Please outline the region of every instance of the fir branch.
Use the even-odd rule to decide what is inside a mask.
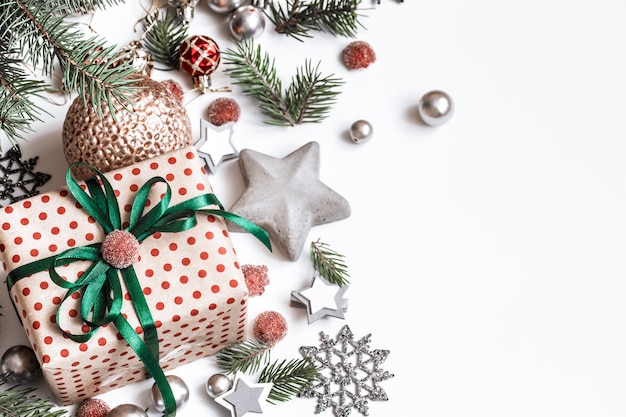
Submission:
[[[359,15],[356,9],[362,0],[313,0],[307,3],[299,0],[287,0],[285,7],[269,2],[269,10],[266,14],[275,27],[276,32],[290,36],[300,41],[312,37],[309,31],[320,31],[329,33],[335,36],[355,37],[359,27],[364,27],[359,21]]]
[[[58,417],[67,415],[65,410],[52,410],[55,406],[52,402],[31,393],[36,389],[32,387],[25,387],[15,386],[0,392],[0,417]],[[3,376],[0,380],[0,386],[6,382]]]
[[[347,267],[343,260],[344,256],[331,249],[328,244],[321,242],[319,238],[316,242],[311,242],[310,251],[311,260],[314,267],[329,283],[341,286],[349,284]]]
[[[274,60],[270,58],[268,53],[264,53],[259,46],[255,47],[252,40],[245,40],[236,44],[236,50],[229,49],[221,54],[227,67],[225,71],[228,75],[236,80],[234,84],[242,86],[243,93],[258,99],[262,114],[266,117],[265,123],[280,126],[293,126],[307,122],[319,122],[326,118],[339,93],[336,89],[343,84],[342,80],[329,76],[323,77],[319,71],[319,63],[314,68],[309,60],[298,70],[290,85],[283,94],[281,81],[278,77],[274,65]]]
[[[240,343],[232,345],[221,350],[216,357],[216,363],[222,370],[228,373],[234,373],[238,371],[245,373],[249,372],[254,373],[260,368],[262,364],[266,363],[270,360],[271,345],[265,344],[251,340],[247,340]]]
[[[181,44],[187,37],[188,25],[183,25],[179,17],[168,12],[164,13],[157,11],[146,18],[144,25],[143,45],[151,55],[154,61],[164,65],[165,69],[172,70],[179,68],[179,48]]]
[[[272,387],[268,397],[267,401],[273,404],[277,402],[285,402],[297,395],[306,387],[310,387],[319,376],[320,372],[307,358],[294,360],[275,362],[265,367],[259,376],[259,383],[273,383]]]

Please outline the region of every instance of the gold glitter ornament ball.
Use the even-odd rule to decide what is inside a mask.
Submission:
[[[128,111],[118,106],[114,118],[106,104],[102,104],[103,117],[101,119],[92,106],[83,107],[82,97],[77,97],[69,108],[63,124],[62,137],[65,157],[68,163],[84,162],[104,172],[130,165],[192,144],[192,131],[189,117],[180,99],[173,94],[165,85],[146,76],[137,75],[139,91],[132,97],[132,110]],[[93,175],[93,171],[80,167],[73,167],[73,174],[78,179],[84,179]]]

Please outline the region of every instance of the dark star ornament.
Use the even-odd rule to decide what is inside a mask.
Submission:
[[[38,160],[38,157],[22,160],[22,154],[18,145],[15,145],[0,158],[0,200],[9,200],[10,204],[39,194],[39,187],[43,186],[52,176],[39,172],[34,172],[34,168]]]
[[[231,212],[244,217],[255,223],[267,231],[273,244],[292,261],[296,261],[301,253],[312,227],[344,219],[350,216],[351,210],[348,201],[319,180],[320,156],[320,148],[318,142],[310,142],[283,158],[276,158],[248,149],[242,150],[238,158],[246,189],[230,209]],[[230,223],[229,229],[236,232],[242,230]]]

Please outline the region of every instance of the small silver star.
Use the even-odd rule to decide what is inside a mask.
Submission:
[[[351,213],[350,205],[344,198],[319,180],[320,156],[320,148],[318,142],[310,142],[283,158],[276,158],[248,149],[241,151],[239,158],[239,164],[246,187],[244,192],[229,210],[234,213],[250,220],[266,230],[275,246],[292,261],[298,260],[312,227],[347,218]],[[231,223],[229,227],[231,231],[242,231]]]
[[[325,316],[330,316],[345,319],[344,313],[347,308],[347,300],[343,297],[348,288],[348,285],[340,286],[335,284],[331,284],[316,272],[314,276],[311,286],[302,290],[292,292],[292,300],[304,306],[307,312],[307,319],[309,324]]]
[[[199,156],[204,160],[210,174],[215,174],[217,168],[221,163],[238,157],[239,153],[233,144],[232,139],[234,122],[226,123],[220,126],[216,126],[205,120],[201,119],[201,137],[194,145]],[[208,130],[211,129],[215,134],[208,138]]]
[[[263,412],[261,404],[266,401],[272,387],[272,383],[266,383],[252,384],[247,381],[240,372],[235,374],[234,382],[231,389],[215,398],[215,401],[224,407],[230,410],[232,417],[243,417],[250,413],[255,413],[262,414]]]

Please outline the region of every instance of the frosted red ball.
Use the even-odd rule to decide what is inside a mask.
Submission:
[[[279,313],[275,311],[268,311],[258,315],[254,321],[253,326],[253,333],[256,339],[262,342],[272,345],[282,340],[286,336],[288,328],[285,318]]]
[[[230,122],[238,122],[241,112],[240,106],[234,99],[222,97],[216,99],[210,103],[207,109],[207,115],[209,122],[216,126],[220,126]]]
[[[364,41],[353,41],[343,51],[343,61],[347,68],[351,70],[363,69],[368,67],[376,61],[376,55],[371,45]]]
[[[111,409],[107,403],[103,400],[95,398],[91,398],[81,401],[76,410],[75,417],[106,417],[109,413]]]
[[[181,84],[176,81],[171,79],[161,81],[161,82],[174,96],[180,99],[184,96],[184,92],[182,87]]]
[[[118,269],[124,269],[138,261],[139,244],[135,236],[129,232],[122,230],[115,230],[107,234],[101,246],[101,250],[102,258],[110,265]]]
[[[268,268],[264,265],[252,265],[246,264],[242,266],[242,270],[247,288],[248,288],[249,296],[259,296],[263,294],[267,285],[269,285]]]

